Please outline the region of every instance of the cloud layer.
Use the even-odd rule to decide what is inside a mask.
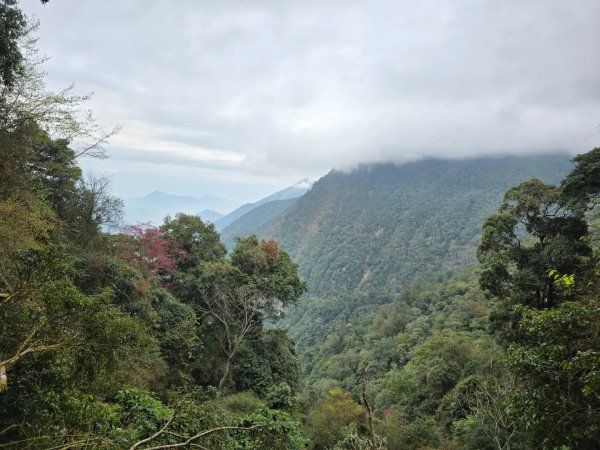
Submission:
[[[205,189],[198,179],[213,187],[235,182],[231,192],[213,192],[226,196],[250,194],[243,185],[262,186],[266,190],[337,168],[372,162],[402,162],[428,156],[462,157],[486,154],[556,151],[582,152],[600,144],[600,26],[600,4],[597,0],[561,1],[474,0],[436,1],[265,0],[256,2],[179,0],[175,2],[57,0],[45,5],[26,5],[42,23],[39,31],[41,51],[53,57],[46,67],[51,85],[58,87],[74,81],[82,92],[95,91],[92,107],[105,122],[123,124],[123,132],[112,141],[110,162],[96,166],[113,171],[120,190],[141,195],[127,179],[153,175],[157,189],[164,189],[163,167],[181,168],[176,191]]]

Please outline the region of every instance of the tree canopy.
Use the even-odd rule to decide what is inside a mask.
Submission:
[[[90,115],[79,116],[85,98],[73,94],[70,88],[57,93],[48,91],[28,31],[32,28],[14,0],[0,1],[0,318],[0,446],[4,448],[163,448],[168,445],[205,448],[253,448],[300,449],[307,444],[298,422],[294,397],[299,386],[299,370],[293,342],[283,330],[270,330],[264,318],[277,319],[306,289],[288,255],[274,242],[247,241],[229,260],[214,226],[204,224],[199,217],[182,214],[166,218],[162,226],[139,225],[121,227],[121,200],[111,195],[107,179],[83,174],[78,159],[85,157],[104,157],[102,146],[111,133],[100,134]],[[89,141],[76,149],[75,139]]]

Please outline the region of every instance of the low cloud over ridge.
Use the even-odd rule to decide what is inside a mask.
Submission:
[[[565,1],[405,1],[319,1],[199,2],[188,0],[173,2],[147,2],[136,0],[113,2],[62,0],[44,5],[23,5],[40,20],[40,47],[53,58],[47,65],[50,84],[59,87],[75,80],[79,90],[96,92],[92,106],[106,123],[122,123],[124,130],[111,147],[111,160],[98,165],[101,170],[114,170],[118,188],[128,194],[141,194],[128,184],[136,167],[126,165],[137,158],[145,164],[142,176],[152,176],[159,183],[165,160],[187,169],[168,181],[177,185],[174,191],[184,192],[186,184],[202,191],[198,177],[215,186],[237,177],[243,183],[264,185],[265,191],[336,168],[374,162],[402,162],[430,156],[457,157],[505,153],[582,152],[600,144],[600,27],[600,2],[595,0]],[[230,197],[236,193],[212,191]],[[127,166],[128,175],[118,175]]]

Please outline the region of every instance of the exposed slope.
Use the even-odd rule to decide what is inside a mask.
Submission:
[[[295,199],[299,198],[311,189],[313,182],[309,179],[303,179],[303,180],[277,192],[256,202],[244,204],[222,218],[216,221],[215,225],[218,231],[224,230],[224,229],[235,221],[254,209],[260,206],[273,201]]]
[[[565,155],[539,155],[541,156],[489,158],[457,161],[441,160],[427,160],[400,166],[382,165],[361,168],[351,173],[333,171],[316,183],[313,188],[270,224],[263,236],[277,239],[298,263],[312,294],[329,295],[380,288],[396,291],[418,278],[445,277],[475,260],[475,252],[482,223],[487,215],[493,212],[507,189],[529,178],[537,177],[549,182],[558,182],[570,168],[569,156]]]
[[[230,251],[235,245],[235,236],[248,236],[253,234],[260,235],[264,235],[267,227],[274,219],[290,207],[294,203],[299,199],[297,198],[293,198],[282,200],[274,200],[257,207],[251,210],[230,224],[221,231],[221,240],[227,247]]]

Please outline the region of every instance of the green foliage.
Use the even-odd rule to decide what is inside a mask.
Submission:
[[[380,409],[394,405],[396,414],[400,414],[406,420],[411,422],[417,418],[437,415],[440,419],[445,415],[444,419],[450,423],[461,418],[462,411],[457,411],[458,416],[454,417],[450,404],[457,393],[456,389],[483,367],[490,355],[485,350],[483,346],[490,343],[478,341],[464,332],[445,330],[433,334],[413,349],[408,363],[400,369],[393,370],[387,373],[383,380],[381,392],[377,398],[377,403]]]
[[[342,432],[343,438],[334,445],[330,450],[374,450],[388,448],[383,446],[383,442],[379,439],[374,446],[370,438],[365,436],[360,433],[355,423],[344,428]]]
[[[517,416],[521,418],[524,426],[534,432],[534,439],[550,447],[566,445],[572,448],[595,448],[600,444],[600,376],[600,307],[597,297],[585,302],[566,302],[554,309],[540,311],[524,307],[519,327],[524,336],[520,342],[512,344],[508,351],[509,361],[513,369],[521,378],[523,385],[515,394],[513,401]]]
[[[361,426],[363,429],[366,425],[366,414],[362,407],[355,402],[349,394],[338,388],[335,388],[330,391],[322,404],[308,415],[308,422],[312,448],[317,449],[325,449],[336,444],[340,440],[344,439],[345,432],[344,428],[353,424]]]
[[[600,148],[596,148],[586,153],[578,155],[574,160],[576,166],[561,183],[561,187],[563,202],[576,209],[584,209],[592,208],[597,205],[600,198]]]
[[[292,261],[287,252],[280,249],[277,241],[259,241],[255,235],[250,237],[237,239],[237,244],[231,255],[231,263],[245,275],[245,282],[258,291],[262,296],[276,299],[281,303],[276,308],[271,304],[265,311],[270,318],[282,317],[285,308],[296,302],[306,290],[306,284],[299,278],[297,265]]]
[[[392,292],[401,292],[416,279],[441,280],[475,262],[475,252],[483,221],[493,211],[507,189],[533,176],[551,182],[559,182],[570,166],[566,155],[539,156],[449,161],[429,160],[400,166],[384,165],[362,167],[350,173],[333,171],[318,181],[309,192],[300,198],[269,225],[258,231],[259,237],[275,239],[298,262],[301,275],[306,280],[312,295],[336,298],[339,294],[382,289]]]
[[[298,200],[296,197],[291,199],[270,201],[251,210],[229,224],[221,232],[221,239],[228,249],[232,250],[236,244],[236,237],[241,237],[255,235],[265,236],[269,225],[272,222]]]
[[[27,29],[27,23],[24,15],[17,6],[17,0],[3,0],[0,4],[0,88],[11,88],[19,75],[23,58],[19,45],[22,38],[26,35]]]
[[[270,386],[265,395],[265,399],[269,408],[275,409],[279,409],[287,411],[292,411],[296,409],[297,403],[292,391],[290,385],[284,382],[281,382]]]
[[[434,418],[432,417],[421,417],[410,423],[406,424],[396,423],[397,424],[388,423],[381,426],[380,431],[385,438],[389,450],[415,449],[438,448],[442,442],[442,436]]]
[[[318,397],[327,395],[328,390],[339,386],[353,394],[354,399],[360,398],[363,372],[367,370],[371,379],[377,435],[385,438],[386,448],[394,449],[429,448],[461,448],[452,431],[477,409],[471,397],[484,376],[495,371],[494,367],[502,364],[502,352],[487,333],[490,302],[477,285],[478,270],[474,269],[442,283],[416,283],[401,295],[366,293],[343,297],[338,301],[310,298],[296,306],[285,321],[297,341],[308,383],[313,393],[306,392],[305,409],[310,416]],[[472,438],[480,443],[490,439],[484,433]],[[348,430],[348,444],[355,436]],[[364,440],[365,432],[363,428],[358,436]]]
[[[82,99],[66,90],[57,94],[47,93],[31,49],[22,46],[28,25],[15,2],[8,0],[0,4],[0,273],[0,447],[12,449],[31,448],[147,448],[173,445],[220,449],[298,449],[307,446],[295,413],[294,393],[299,384],[299,368],[293,342],[284,331],[263,328],[264,318],[277,319],[306,289],[292,260],[272,241],[244,240],[229,262],[215,229],[196,217],[180,214],[166,220],[162,230],[151,230],[149,248],[137,255],[139,265],[124,256],[119,239],[104,231],[119,223],[121,200],[110,196],[106,179],[82,179],[77,158],[84,155],[102,157],[103,134],[90,146],[77,151],[71,146],[72,139],[92,136],[94,127],[75,119],[75,108]],[[226,298],[222,311],[235,312],[226,324],[207,314],[210,301]],[[224,398],[212,386],[221,381],[228,381],[233,394]],[[223,344],[230,338],[238,339],[233,351],[223,353]],[[243,316],[247,327],[243,334],[227,334],[238,327]],[[160,275],[168,268],[169,278]]]
[[[220,242],[219,236],[215,229],[213,224],[205,224],[199,217],[182,213],[178,213],[174,218],[167,217],[161,229],[165,237],[176,245],[185,252],[185,255],[175,255],[177,258],[177,264],[180,270],[185,271],[196,268],[201,262],[218,260],[224,257],[226,250],[225,246]]]
[[[24,249],[39,249],[47,240],[51,231],[54,227],[54,215],[52,211],[46,204],[31,197],[26,197],[19,199],[11,199],[0,202],[0,261],[3,271],[7,270],[7,266],[11,264],[11,259],[16,256],[17,252]]]
[[[285,398],[284,394],[287,390],[291,398],[291,388],[297,388],[299,384],[300,369],[293,342],[283,330],[272,330],[266,329],[251,341],[244,344],[241,349],[232,372],[233,383],[238,391],[254,391],[263,398],[269,398],[269,391],[273,397],[270,404],[284,406],[292,400]],[[275,387],[279,390],[280,394],[276,394]],[[277,406],[271,406],[277,410]]]
[[[67,92],[48,94],[34,60],[24,57],[25,18],[12,0],[0,4],[0,333],[0,445],[4,448],[159,448],[171,445],[217,449],[384,448],[394,449],[457,448],[599,448],[600,398],[598,276],[586,219],[597,220],[593,208],[598,198],[598,148],[575,159],[576,167],[558,187],[533,179],[508,190],[498,211],[485,222],[478,255],[482,266],[460,274],[459,269],[472,262],[480,224],[507,187],[532,175],[553,179],[566,170],[563,157],[413,163],[400,168],[389,165],[362,168],[351,174],[332,172],[292,206],[281,203],[254,224],[283,243],[251,236],[239,239],[229,258],[216,230],[193,215],[178,214],[153,233],[161,239],[158,251],[137,255],[141,264],[132,264],[118,247],[119,240],[103,231],[118,222],[121,201],[109,195],[105,179],[82,179],[78,156],[103,156],[98,146],[75,150],[72,139],[91,135],[92,129],[75,119],[74,108],[82,99]],[[505,330],[506,355],[489,334],[489,310],[494,310],[493,322]],[[168,278],[148,267],[158,256],[168,263]],[[307,276],[313,295],[298,303],[307,288],[298,271]],[[275,323],[286,314],[290,334]],[[298,267],[283,247],[300,260]],[[489,297],[477,287],[478,276]]]
[[[408,361],[411,350],[425,339],[435,330],[451,329],[481,334],[487,327],[488,302],[477,286],[476,273],[472,272],[442,284],[416,284],[400,296],[374,292],[341,297],[338,301],[314,298],[308,298],[292,309],[285,322],[295,340],[303,362],[304,372],[310,385],[316,387],[323,384],[323,395],[333,386],[339,386],[358,395],[357,387],[361,382],[363,371],[368,368],[373,377],[378,378],[393,368]]]
[[[575,158],[576,166],[559,187],[545,185],[537,180],[530,180],[509,191],[497,213],[486,221],[478,256],[484,265],[480,284],[501,301],[495,320],[502,332],[503,342],[508,345],[508,360],[513,373],[517,375],[521,383],[510,396],[511,416],[520,431],[527,430],[529,443],[534,442],[548,448],[597,448],[600,443],[597,414],[600,384],[598,380],[598,318],[595,261],[592,251],[584,211],[597,200],[597,170],[598,148]]]
[[[494,327],[501,332],[502,339],[508,342],[520,339],[518,327],[519,312],[514,305],[525,305],[540,309],[552,308],[582,292],[579,288],[564,289],[554,278],[547,275],[549,269],[575,277],[584,279],[590,267],[591,249],[584,238],[587,234],[587,225],[584,216],[579,212],[570,210],[562,205],[561,190],[557,187],[532,179],[508,191],[497,213],[489,217],[484,224],[482,237],[477,256],[482,264],[480,283],[482,288],[501,301],[492,316]]]
[[[555,306],[563,300],[562,292],[556,290],[553,282],[546,276],[548,268],[553,268],[562,273],[579,274],[586,268],[586,257],[591,256],[591,250],[581,238],[587,233],[587,226],[582,216],[565,209],[559,204],[560,190],[554,186],[546,185],[535,179],[524,183],[508,191],[497,213],[489,217],[484,224],[482,240],[478,250],[478,256],[484,267],[481,277],[481,286],[500,299],[507,299],[513,304],[524,304],[539,308]],[[530,236],[529,244],[526,236]]]
[[[265,407],[265,403],[250,392],[240,392],[225,397],[223,400],[223,405],[225,409],[232,413],[248,414]]]
[[[180,278],[173,292],[195,307],[201,321],[199,332],[208,336],[201,365],[196,372],[198,381],[203,378],[203,383],[217,385],[220,391],[231,380],[239,389],[252,389],[263,394],[266,390],[265,383],[285,381],[293,385],[297,383],[294,352],[284,338],[276,339],[277,333],[262,332],[264,318],[275,320],[283,316],[288,306],[296,302],[306,287],[298,275],[297,268],[285,251],[280,250],[275,241],[259,241],[254,236],[240,240],[232,253],[230,261],[223,259],[204,262]],[[230,374],[233,367],[235,380],[230,379]],[[185,249],[185,242],[181,242],[181,247]]]
[[[166,361],[168,368],[167,384],[180,385],[190,381],[193,362],[200,340],[196,332],[197,317],[192,307],[178,301],[165,290],[156,290],[154,299],[152,303],[155,312],[152,322],[153,333],[156,337],[162,357]]]

